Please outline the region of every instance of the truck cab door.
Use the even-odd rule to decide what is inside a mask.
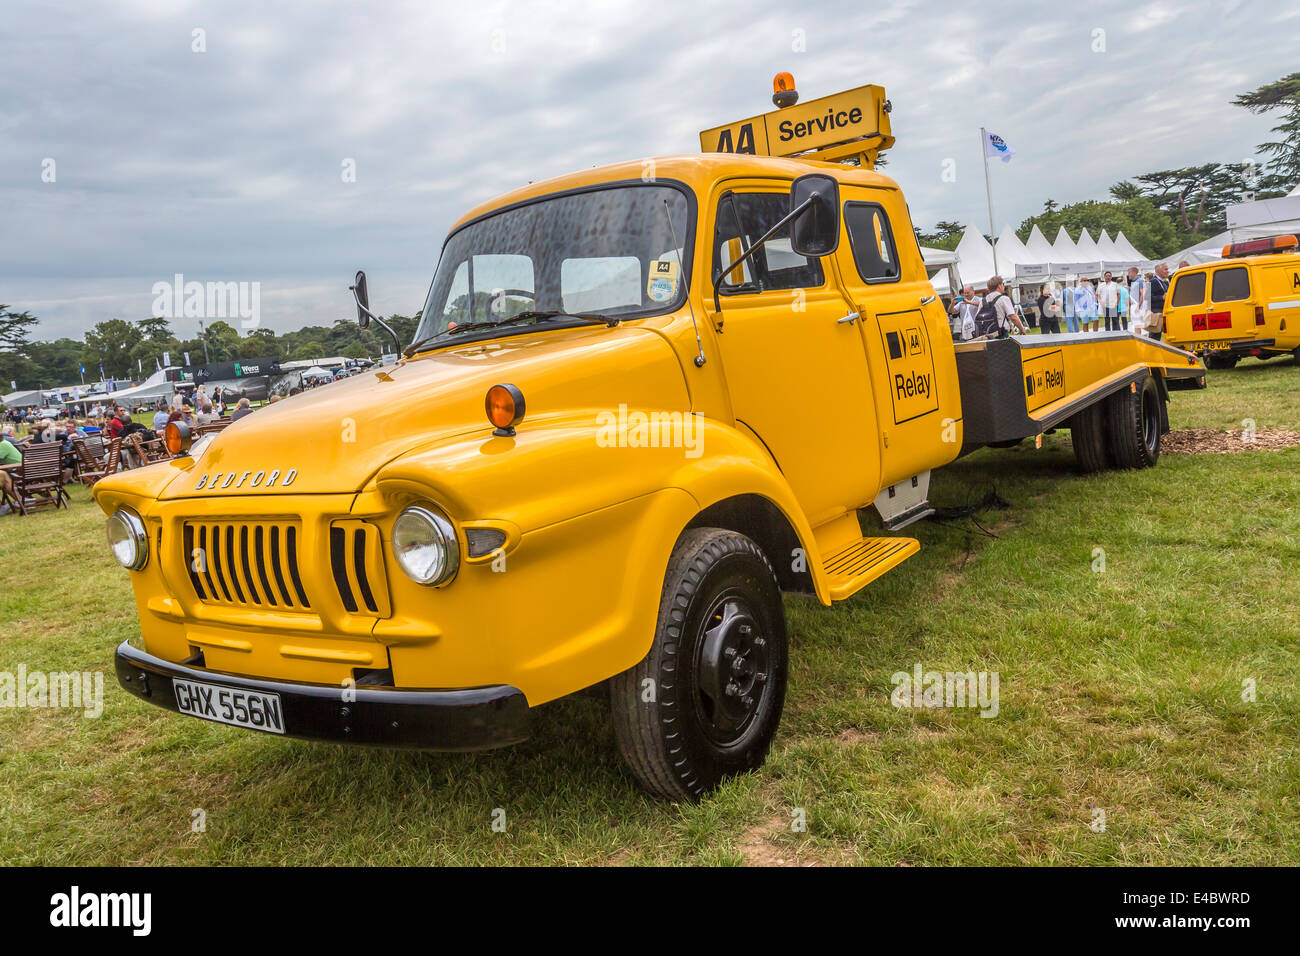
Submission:
[[[711,311],[709,316],[722,327],[717,337],[734,418],[767,446],[814,527],[869,503],[878,491],[880,470],[874,405],[866,357],[853,311],[834,278],[830,257],[809,260],[792,252],[787,227],[723,283],[720,292],[721,312]],[[727,181],[716,189],[711,201],[712,275],[716,275],[788,211],[790,182],[760,179]],[[710,293],[706,292],[709,310],[715,307]]]
[[[858,325],[874,387],[882,467],[882,488],[952,461],[961,449],[961,407],[951,329],[942,305],[928,279],[906,208],[897,189],[845,185],[840,192],[844,230],[833,264],[854,310],[862,317]]]

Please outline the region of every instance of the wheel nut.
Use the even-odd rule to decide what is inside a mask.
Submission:
[[[766,646],[766,642],[764,638],[760,637],[756,637],[753,642],[755,646],[760,648]]]
[[[751,625],[747,624],[741,624],[738,630],[741,635],[747,637],[751,635],[752,631]]]
[[[725,658],[734,658],[737,652],[734,647],[727,647],[723,653]]]
[[[730,697],[736,697],[740,692],[739,685],[733,682],[729,682],[726,686],[725,690],[725,694]]]

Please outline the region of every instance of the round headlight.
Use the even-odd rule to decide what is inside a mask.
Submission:
[[[392,550],[399,565],[407,576],[418,583],[426,585],[439,585],[449,580],[455,575],[459,565],[459,550],[454,528],[446,518],[426,508],[412,505],[401,512],[394,523],[392,534]]]
[[[120,565],[129,570],[141,570],[148,561],[148,537],[142,521],[134,512],[124,509],[118,509],[109,518],[107,524],[107,538],[114,556]]]

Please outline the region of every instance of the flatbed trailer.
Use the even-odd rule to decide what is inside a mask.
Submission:
[[[583,690],[608,693],[617,744],[640,784],[664,798],[691,799],[763,761],[782,714],[789,650],[782,593],[804,593],[827,605],[850,597],[919,550],[917,539],[892,533],[929,515],[929,474],[965,452],[1067,427],[1085,469],[1154,465],[1171,390],[1204,374],[1194,355],[1128,334],[1029,336],[954,345],[898,185],[871,168],[878,151],[893,142],[884,90],[873,85],[797,106],[778,76],[777,111],[702,133],[705,153],[625,162],[531,184],[469,210],[447,236],[414,339],[398,361],[269,406],[193,443],[176,422],[166,429],[175,460],[107,477],[94,486],[115,557],[131,574],[143,641],[122,643],[115,658],[120,685],[143,700],[186,715],[277,735],[395,747],[480,750],[525,739],[532,709]],[[373,321],[363,272],[353,284],[361,324]],[[861,515],[874,506],[889,534],[865,533]]]
[[[1014,336],[1002,339],[957,343],[955,349],[964,417],[963,455],[980,447],[1013,443],[1057,429],[1078,427],[1088,408],[1121,391],[1141,389],[1151,379],[1160,394],[1159,434],[1169,431],[1167,410],[1168,392],[1204,385],[1205,371],[1194,355],[1157,340],[1127,332],[1073,333]]]

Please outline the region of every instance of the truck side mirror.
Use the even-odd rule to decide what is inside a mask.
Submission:
[[[354,284],[350,289],[353,293],[357,306],[357,317],[358,325],[364,329],[369,327],[371,319],[371,314],[369,310],[369,304],[367,282],[364,271],[357,271]]]
[[[793,181],[790,194],[790,210],[792,215],[803,206],[803,212],[796,215],[791,223],[791,248],[796,254],[811,259],[833,254],[838,247],[840,228],[838,183],[832,176],[814,173],[802,176]]]

